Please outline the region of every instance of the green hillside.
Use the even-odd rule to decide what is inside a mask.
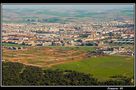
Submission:
[[[72,62],[59,65],[54,66],[53,69],[57,69],[55,68],[59,69],[68,70],[73,70],[86,73],[93,74],[94,76],[95,77],[99,79],[100,80],[105,80],[110,78],[110,76],[115,75],[126,75],[132,77],[134,73],[133,71],[134,63],[134,58],[132,57],[116,56],[102,56],[100,57],[96,57],[90,58],[77,62]]]

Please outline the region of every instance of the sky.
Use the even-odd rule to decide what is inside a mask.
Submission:
[[[133,10],[134,6],[135,5],[129,4],[131,5],[122,5],[124,4],[120,5],[112,5],[114,4],[110,5],[87,5],[89,4],[85,5],[78,5],[80,4],[76,5],[78,4],[74,5],[70,5],[66,4],[67,5],[60,5],[62,4],[58,5],[54,5],[56,4],[52,5],[52,3],[50,6],[49,4],[47,5],[48,4],[42,5],[44,4],[40,5],[33,5],[27,4],[29,5],[2,5],[3,8],[14,9],[20,9],[18,8],[22,9],[21,8],[36,9],[44,8],[48,8],[59,9],[57,8],[66,9],[79,9],[84,10],[84,9],[99,10],[104,10],[117,9],[128,8],[132,8]]]

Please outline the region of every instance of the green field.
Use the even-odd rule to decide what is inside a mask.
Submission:
[[[73,70],[81,72],[88,73],[92,74],[94,77],[98,78],[98,80],[106,80],[110,78],[110,76],[119,75],[124,75],[130,77],[134,76],[133,75],[133,70],[134,58],[132,57],[116,56],[103,56],[99,57],[94,57],[86,59],[82,61],[76,62],[72,62],[59,65],[54,66],[52,69],[58,69],[69,70]]]
[[[16,44],[6,43],[2,43],[2,46],[13,46],[18,47],[25,46],[27,45]]]
[[[94,46],[68,46],[70,47],[66,46],[48,46],[48,48],[53,48],[61,50],[77,50],[87,52],[88,51],[92,51],[96,49],[96,47]]]

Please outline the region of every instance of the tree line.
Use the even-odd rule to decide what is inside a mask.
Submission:
[[[105,81],[98,81],[95,77],[94,79],[93,75],[83,73],[71,70],[70,70],[50,69],[43,70],[43,69],[38,67],[32,66],[23,65],[23,64],[16,62],[3,62],[2,67],[2,85],[8,86],[11,85],[39,85],[37,86],[44,85],[50,86],[61,85],[80,85],[86,85],[84,86],[91,85],[133,85],[132,78],[131,78],[124,76],[119,75],[117,76],[112,76],[113,79]]]

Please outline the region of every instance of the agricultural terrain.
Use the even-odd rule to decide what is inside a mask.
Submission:
[[[129,77],[133,77],[134,71],[133,73],[134,61],[134,57],[130,56],[120,56],[110,55],[87,57],[86,54],[88,51],[92,51],[95,50],[96,47],[85,46],[77,47],[64,47],[58,46],[56,47],[50,46],[46,47],[27,47],[22,50],[10,50],[3,48],[2,53],[3,51],[3,60],[5,61],[18,62],[22,63],[26,65],[37,66],[42,68],[46,70],[47,69],[51,69],[72,70],[77,71],[82,73],[91,74],[96,78],[100,80],[101,81],[110,79],[111,76],[116,75],[124,75]]]

